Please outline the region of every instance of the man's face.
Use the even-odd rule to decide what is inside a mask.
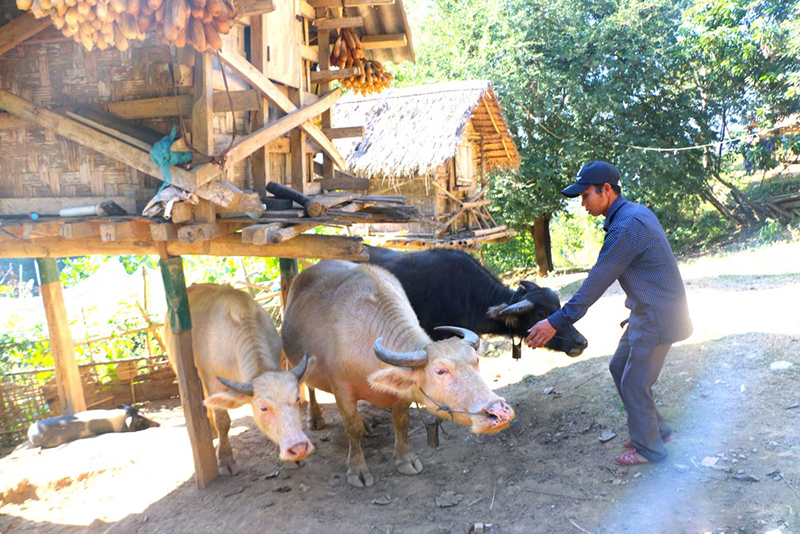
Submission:
[[[581,203],[590,215],[594,216],[605,215],[610,207],[611,203],[611,185],[604,184],[600,193],[598,193],[595,186],[591,185],[581,193]]]

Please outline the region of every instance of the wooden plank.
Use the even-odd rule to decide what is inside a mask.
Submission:
[[[249,212],[257,212],[263,209],[258,193],[241,190],[231,183],[219,180],[215,180],[197,188],[196,192],[199,196],[217,204],[217,211],[222,212],[226,211]]]
[[[246,59],[234,52],[228,51],[219,51],[219,57],[249,83],[260,91],[281,110],[288,113],[294,110],[298,107],[265,76],[252,66]],[[300,126],[341,169],[346,168],[346,162],[330,140],[323,134],[321,130],[310,121]]]
[[[0,27],[0,55],[13,48],[27,39],[37,34],[51,26],[52,20],[49,16],[37,20],[32,13],[25,13]]]
[[[38,106],[32,102],[25,100],[7,91],[0,90],[0,107],[20,117],[52,130],[57,134],[76,142],[152,176],[162,179],[161,169],[151,159],[148,153],[133,147],[124,142],[54,112],[46,108]],[[197,190],[196,181],[193,174],[183,169],[173,166],[170,169],[173,185],[192,192]],[[197,195],[203,195],[198,190]]]
[[[243,138],[237,140],[226,156],[226,166],[231,166],[244,159],[273,140],[305,123],[312,118],[319,115],[322,111],[330,109],[333,105],[342,95],[342,90],[338,88],[325,95],[316,102],[303,108],[296,109],[280,119]],[[218,167],[210,162],[197,167],[198,183],[202,183],[205,178],[218,173]]]
[[[239,9],[238,16],[258,16],[275,11],[275,5],[273,0],[243,0],[237,3]]]
[[[308,144],[307,139],[307,134],[298,127],[290,132],[289,141],[289,152],[291,187],[297,191],[304,193],[306,188],[305,183],[311,179],[311,174],[309,171],[309,159],[305,149]],[[303,102],[303,97],[302,92],[295,90],[290,95],[294,104],[302,108]]]
[[[193,95],[178,95],[176,104],[176,96],[161,97],[103,104],[107,111],[121,118],[132,119],[159,118],[181,114],[185,116],[191,115]],[[230,91],[233,102],[235,112],[254,111],[259,109],[259,93],[254,90]],[[214,113],[223,113],[230,112],[230,102],[227,93],[216,91],[213,96],[213,107]],[[0,130],[2,127],[2,122],[0,122]]]
[[[316,12],[314,7],[309,4],[306,0],[299,0],[299,5],[298,7],[299,13],[305,20],[312,21],[316,19]]]
[[[303,60],[309,61],[313,63],[318,63],[319,59],[318,46],[314,45],[309,45],[301,44],[301,56]]]
[[[135,213],[135,197],[128,197],[115,196],[111,197],[48,197],[26,198],[0,198],[0,215],[21,215],[26,216],[34,212],[40,215],[50,215],[57,216],[60,210],[66,208],[95,205],[107,200],[112,200],[131,214]]]
[[[66,223],[62,225],[59,230],[60,235],[66,239],[76,239],[100,235],[100,224],[89,222],[80,222],[78,223]]]
[[[80,105],[73,109],[74,113],[94,123],[106,128],[102,129],[87,122],[86,123],[102,131],[106,131],[113,136],[125,140],[128,138],[133,138],[143,143],[142,149],[149,150],[149,147],[161,140],[165,136],[162,132],[128,119],[123,119],[96,107],[85,105]],[[67,114],[73,118],[76,118],[68,112]],[[112,132],[119,132],[120,136]],[[109,132],[106,129],[113,130]]]
[[[151,240],[156,241],[165,241],[177,239],[177,231],[175,225],[170,223],[154,223],[150,225]]]
[[[192,136],[191,141],[196,150],[207,156],[214,156],[213,97],[213,77],[214,73],[211,54],[196,52],[194,64],[194,81],[192,115]],[[206,159],[203,155],[192,153],[193,163],[197,164]]]
[[[356,126],[354,127],[327,128],[323,128],[323,132],[328,138],[333,139],[364,137],[365,131],[364,126]]]
[[[141,150],[148,151],[152,148],[152,144],[142,141],[138,138],[132,137],[122,132],[89,119],[71,111],[66,111],[67,116],[79,122],[95,129],[140,149]]]
[[[313,25],[319,30],[329,30],[362,27],[364,26],[364,17],[356,16],[357,17],[327,18],[314,20]]]
[[[138,224],[136,222],[124,221],[125,222],[103,223],[99,224],[99,232],[101,240],[105,242],[121,241],[128,240],[135,238],[138,234],[137,229]]]
[[[86,405],[69,326],[69,322],[64,302],[61,282],[58,267],[54,258],[37,258],[41,280],[40,290],[44,305],[49,333],[50,349],[54,362],[57,387],[63,414],[69,415],[86,410]]]
[[[248,224],[244,222],[220,222],[215,223],[211,222],[196,223],[183,226],[177,232],[177,238],[182,243],[193,243],[210,240],[217,237],[234,233]]]
[[[382,49],[391,48],[401,48],[408,45],[408,40],[405,33],[396,33],[392,34],[365,35],[360,38],[364,50]]]
[[[269,223],[267,224],[258,224],[246,227],[241,230],[242,242],[250,244],[266,244],[267,242],[266,236],[270,230],[281,228],[281,223]]]
[[[328,83],[334,80],[347,78],[361,74],[361,70],[356,67],[349,67],[336,70],[315,71],[311,73],[310,78],[311,82],[319,84]]]
[[[268,231],[266,238],[267,244],[278,244],[292,239],[302,234],[307,230],[314,228],[318,225],[316,224],[297,224],[282,228],[278,228]]]
[[[372,6],[385,5],[391,5],[395,3],[395,0],[309,0],[308,3],[315,8],[336,7],[340,8],[345,7]]]
[[[170,326],[166,333],[171,337],[170,343],[172,362],[176,369],[181,401],[192,450],[195,469],[196,483],[199,488],[205,488],[218,474],[217,460],[212,441],[210,425],[203,402],[203,389],[195,364],[191,332],[192,326],[182,262],[182,258],[163,255],[159,262],[163,279]]]
[[[310,258],[329,259],[343,259],[353,261],[363,261],[367,259],[367,252],[361,248],[361,238],[304,234],[287,242],[276,245],[258,245],[243,243],[239,234],[231,234],[206,241],[195,243],[181,243],[174,241],[157,243],[150,239],[144,238],[128,241],[103,242],[98,236],[79,240],[67,240],[60,238],[45,239],[33,241],[14,240],[4,241],[0,251],[0,258],[65,257],[87,255],[144,255],[159,254],[165,245],[168,253],[174,255],[209,255],[213,256]]]

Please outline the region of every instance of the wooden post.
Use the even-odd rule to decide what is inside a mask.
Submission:
[[[319,29],[318,34],[319,68],[322,72],[330,70],[330,34],[329,30]],[[330,157],[323,153],[323,179],[334,179],[334,164]],[[328,110],[322,113],[321,124],[322,128],[332,128],[331,110]],[[319,84],[319,94],[326,94],[330,89],[330,82],[324,82]]]
[[[213,133],[213,72],[212,55],[204,53],[196,52],[194,70],[194,99],[192,111],[192,145],[198,150],[207,155],[213,155],[214,150]],[[197,163],[201,159],[198,155],[193,154],[193,163]]]
[[[194,360],[191,331],[191,319],[181,256],[169,257],[162,255],[159,264],[161,269],[168,309],[168,314],[173,337],[173,345],[176,351],[175,358],[181,401],[193,454],[197,486],[202,489],[207,486],[218,474],[218,468],[212,440],[210,424],[203,406],[203,391]]]
[[[64,303],[59,271],[55,258],[37,258],[41,279],[40,289],[43,300],[49,332],[51,353],[53,357],[56,377],[57,388],[64,416],[87,410],[78,367],[75,357],[73,343],[69,327],[69,323]]]
[[[294,279],[299,274],[299,268],[297,259],[279,258],[279,264],[281,279],[281,292],[282,316],[285,316],[285,312],[288,299],[288,294]],[[288,369],[289,366],[284,354],[282,352],[281,365],[283,369]],[[306,389],[300,387],[301,402],[307,401]]]
[[[267,54],[266,15],[251,16],[251,64],[262,73],[266,73]],[[269,150],[265,147],[251,155],[252,175],[252,189],[262,196],[266,196],[266,184],[269,180]],[[269,101],[259,94],[260,106],[258,111],[254,113],[251,123],[253,131],[257,131],[267,124],[269,120]]]
[[[302,193],[306,192],[305,185],[309,180],[309,172],[308,155],[304,149],[307,142],[307,135],[301,128],[296,128],[290,132],[291,185],[292,189]],[[289,89],[290,97],[294,104],[301,108],[303,107],[303,99],[302,90],[295,90]],[[331,159],[323,155],[323,161]],[[323,118],[326,113],[330,114],[330,110],[323,113]]]

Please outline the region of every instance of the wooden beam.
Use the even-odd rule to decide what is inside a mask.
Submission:
[[[395,48],[400,48],[408,45],[408,40],[405,33],[396,33],[393,34],[366,35],[360,38],[364,50]]]
[[[52,19],[48,16],[41,19],[36,19],[33,14],[29,12],[22,15],[14,19],[0,27],[0,55],[13,48],[27,39],[39,33],[51,25]]]
[[[338,88],[325,95],[316,102],[308,106],[294,110],[282,118],[241,139],[237,140],[227,155],[225,165],[232,166],[262,148],[271,141],[279,137],[305,123],[325,110],[329,110],[342,94],[342,90]],[[219,170],[215,164],[207,163],[197,167],[196,172],[200,184],[209,176],[215,175]]]
[[[59,271],[55,258],[37,258],[41,280],[40,290],[44,305],[49,332],[50,349],[54,363],[57,388],[64,415],[70,415],[86,410],[86,404],[78,367],[74,352],[74,348],[64,301]]]
[[[238,3],[239,11],[236,15],[241,16],[258,16],[269,13],[275,10],[275,5],[273,0],[244,0]]]
[[[159,262],[161,270],[167,304],[169,323],[167,335],[172,337],[169,341],[171,361],[175,368],[178,379],[181,402],[192,449],[197,486],[202,489],[208,485],[218,474],[217,461],[212,441],[210,425],[203,402],[203,390],[194,360],[191,316],[183,269],[182,258],[163,255]]]
[[[76,142],[152,176],[162,179],[161,169],[150,158],[149,153],[140,150],[105,134],[17,96],[7,91],[0,90],[0,107],[17,116],[49,129],[69,140]],[[197,189],[196,181],[193,174],[183,169],[173,166],[169,168],[172,176],[172,183],[178,187],[202,195]]]
[[[100,131],[110,136],[125,142],[130,145],[139,148],[140,150],[149,151],[153,145],[115,129],[104,125],[82,116],[71,111],[67,110],[65,115],[76,121],[91,127],[96,130]]]
[[[498,126],[491,108],[485,101],[484,106],[487,110],[490,119],[494,129],[496,133],[502,135],[500,130]],[[504,137],[501,137],[501,140],[505,153],[509,160],[514,160],[511,156],[510,152],[506,144]]]
[[[361,74],[361,70],[356,67],[348,67],[335,70],[323,70],[311,72],[310,79],[312,83],[322,84],[325,83],[329,83],[334,80],[347,78]]]
[[[351,237],[304,234],[287,242],[276,245],[258,245],[243,243],[239,234],[230,234],[207,241],[192,243],[166,242],[166,251],[172,255],[191,255],[272,257],[338,259],[354,261],[362,261],[367,259],[367,254],[362,248],[360,238]],[[13,240],[4,241],[0,251],[0,258],[65,257],[87,255],[148,255],[159,254],[163,249],[165,243],[144,238],[128,241],[103,242],[98,236],[77,240],[68,240],[60,238],[42,239],[33,241]]]
[[[282,224],[280,223],[269,223],[265,224],[258,224],[246,227],[242,229],[241,234],[243,243],[254,244],[266,244],[267,240],[266,236],[270,230],[281,228]]]
[[[266,241],[269,244],[278,244],[294,238],[302,234],[307,230],[314,228],[319,225],[311,223],[313,224],[301,224],[291,225],[284,228],[276,228],[267,232]]]
[[[176,104],[176,96],[143,99],[121,102],[113,102],[103,104],[107,111],[121,118],[134,119],[157,118],[181,115],[188,116],[192,113],[193,95],[178,95]],[[255,111],[259,109],[259,102],[260,94],[254,90],[231,91],[234,108],[234,112]],[[223,113],[230,112],[230,102],[226,92],[215,92],[213,96],[213,107],[214,113]],[[0,130],[3,125],[0,121]]]
[[[308,21],[312,21],[316,19],[316,12],[314,8],[305,0],[299,0],[299,4],[298,9],[301,16]]]
[[[340,8],[345,7],[374,6],[381,5],[391,5],[395,3],[395,0],[309,0],[308,3],[315,8],[336,7]]]
[[[330,30],[347,28],[364,27],[364,18],[360,16],[353,17],[333,18],[331,19],[327,18],[314,20],[313,25],[319,30]]]
[[[363,137],[365,133],[365,129],[364,126],[356,126],[354,127],[326,128],[323,128],[323,133],[331,139],[354,138],[359,137]]]
[[[213,74],[212,55],[196,51],[194,65],[194,87],[192,113],[192,145],[203,154],[210,156],[214,155],[213,102]],[[193,163],[197,164],[206,158],[193,152]]]
[[[319,59],[318,46],[314,45],[309,45],[301,44],[301,56],[303,60],[309,61],[313,63],[318,63]]]
[[[260,72],[242,56],[235,52],[224,50],[219,52],[219,57],[250,84],[260,91],[281,110],[287,113],[295,110],[297,106],[264,75]],[[321,130],[310,121],[300,126],[341,169],[346,168],[346,162],[330,140],[323,134]]]
[[[193,243],[210,240],[219,236],[231,234],[242,228],[247,223],[221,222],[214,223],[210,222],[196,223],[183,226],[177,230],[177,238],[182,243]]]
[[[0,131],[5,130],[17,130],[30,127],[36,127],[32,124],[30,122],[23,119],[15,116],[9,113],[0,112]]]

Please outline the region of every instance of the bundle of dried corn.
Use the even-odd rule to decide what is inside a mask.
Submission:
[[[363,46],[357,33],[350,27],[341,29],[330,54],[330,64],[342,68],[356,67],[360,70],[359,74],[340,80],[342,87],[346,89],[351,89],[364,95],[375,92],[380,93],[384,88],[388,88],[393,78],[392,74],[386,71],[381,63],[374,60],[366,59],[363,50]]]
[[[167,43],[181,48],[190,42],[200,52],[210,48],[218,51],[222,45],[220,34],[228,34],[235,14],[234,6],[227,0],[17,0],[17,7],[23,11],[31,10],[36,18],[51,17],[56,28],[90,51],[96,46],[100,51],[113,46],[124,52],[132,39],[144,40],[148,31],[155,31]]]

